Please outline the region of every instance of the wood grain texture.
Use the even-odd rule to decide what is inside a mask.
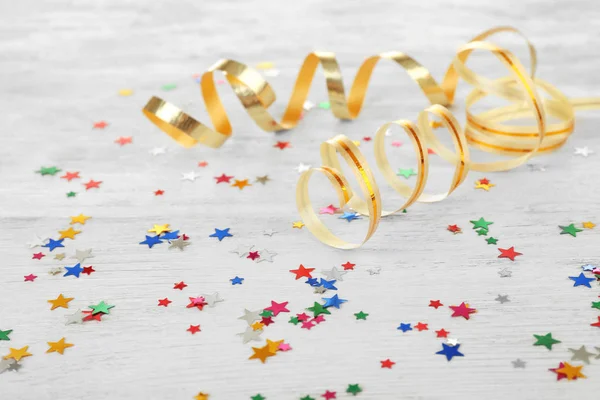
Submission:
[[[280,116],[302,58],[311,50],[330,50],[338,53],[347,84],[365,56],[392,49],[414,55],[440,79],[457,46],[479,32],[496,25],[515,25],[531,38],[539,52],[539,74],[570,96],[599,95],[600,9],[595,1],[349,1],[65,1],[22,1],[0,3],[0,155],[0,246],[2,257],[0,288],[0,329],[14,329],[10,342],[0,342],[0,355],[28,344],[34,356],[24,360],[21,372],[0,374],[0,399],[190,399],[200,390],[211,394],[210,399],[242,400],[260,392],[269,399],[297,399],[305,393],[317,397],[328,388],[343,400],[348,383],[360,383],[365,399],[590,399],[600,388],[600,359],[585,367],[586,381],[559,382],[546,370],[571,357],[567,348],[600,346],[600,330],[589,325],[599,314],[589,307],[600,288],[573,288],[568,276],[578,274],[582,263],[598,263],[599,229],[583,232],[575,238],[559,234],[558,225],[600,220],[600,156],[574,157],[574,146],[600,149],[599,112],[580,113],[574,137],[559,152],[531,162],[546,167],[544,173],[524,167],[488,176],[497,186],[488,193],[474,190],[472,183],[483,175],[473,173],[463,187],[442,203],[413,206],[408,214],[383,220],[374,238],[360,250],[345,252],[322,246],[305,230],[290,229],[296,218],[294,191],[299,162],[319,165],[318,143],[340,132],[356,139],[371,135],[383,121],[414,117],[427,103],[415,85],[399,69],[383,64],[376,72],[363,113],[355,123],[341,123],[324,110],[312,110],[297,130],[276,135],[258,131],[226,88],[221,91],[236,131],[232,140],[219,150],[180,148],[143,118],[140,107],[167,82],[179,86],[162,96],[207,122],[192,74],[203,71],[219,58],[228,57],[250,64],[272,60],[282,74],[270,79],[279,97],[272,113]],[[285,314],[266,330],[262,338],[285,339],[294,349],[263,364],[247,360],[252,350],[234,335],[243,331],[242,310],[266,307],[271,300],[288,301],[291,312],[299,312],[321,298],[286,271],[300,265],[327,269],[350,260],[358,266],[338,287],[340,296],[350,301],[311,332],[288,324]],[[64,265],[48,256],[36,262],[25,244],[35,234],[55,236],[79,212],[92,216],[75,242],[68,242],[66,254],[92,246],[96,273],[79,279],[48,276],[49,268]],[[191,236],[192,244],[183,252],[137,245],[154,223],[168,223]],[[514,263],[496,258],[498,251],[471,231],[469,221],[482,216],[495,222],[491,230],[502,248],[513,246],[525,254]],[[65,326],[63,315],[103,300],[117,305],[103,323]],[[79,170],[84,179],[103,180],[101,190],[84,191],[81,182],[34,174],[41,165],[57,165],[65,171]],[[461,341],[465,357],[448,362],[436,353],[442,347],[432,330],[444,328]],[[229,252],[242,242],[278,252],[274,263],[254,264]],[[273,181],[242,190],[215,184],[213,177],[223,172],[243,179],[268,174]],[[469,321],[451,318],[448,308],[428,308],[429,299],[440,299],[446,305],[467,301],[480,311]],[[188,297],[218,290],[226,301],[201,312],[184,308]],[[63,355],[46,354],[46,343],[64,337],[76,345]],[[562,342],[551,351],[532,345],[534,335],[550,332]],[[391,150],[394,167],[410,166],[414,157],[407,147]],[[436,161],[433,188],[444,189],[452,169]],[[365,228],[365,221],[347,223],[329,218],[334,228],[351,236]],[[69,310],[50,311],[46,301],[62,293],[74,299]],[[400,333],[399,322],[428,322],[431,331]],[[207,236],[216,228],[230,227],[234,237],[219,242]],[[316,181],[315,200],[324,206],[333,193]],[[325,100],[324,82],[318,77],[310,96],[313,101]],[[194,183],[180,181],[181,173],[194,170],[202,176]],[[91,130],[92,122],[104,119],[111,124],[106,130]],[[392,370],[381,370],[379,361],[388,358],[398,362]],[[272,147],[276,140],[289,140],[293,147],[282,151]],[[134,144],[120,148],[113,140],[132,135]],[[154,157],[148,153],[154,146],[167,146],[167,154]],[[453,236],[444,228],[458,223],[466,233]],[[511,362],[519,357],[527,362],[526,370],[513,369]],[[202,332],[192,336],[185,331],[190,324],[201,324]],[[171,284],[184,280],[189,286],[184,292],[174,291]],[[496,272],[510,266],[514,277],[501,279]],[[228,280],[236,275],[246,278],[242,286],[231,286]],[[508,294],[512,302],[501,305],[493,299],[499,294]],[[370,314],[367,321],[356,321],[352,314],[362,310]],[[175,301],[166,309],[155,305],[163,296]],[[386,203],[399,202],[388,189],[383,189]],[[24,274],[40,275],[34,284],[22,282]],[[121,88],[134,89],[133,97],[117,97]],[[494,64],[482,57],[480,65],[495,73]],[[524,45],[515,40],[517,54],[526,56]],[[365,270],[381,266],[381,274],[370,276]],[[279,232],[270,238],[261,232],[269,227]],[[365,154],[372,155],[370,143],[362,143]],[[205,169],[195,166],[200,159],[210,162]],[[65,198],[68,190],[80,192],[76,198]],[[163,197],[152,196],[156,189],[166,190]]]

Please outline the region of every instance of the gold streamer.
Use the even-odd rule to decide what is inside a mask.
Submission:
[[[534,77],[537,61],[534,46],[526,39],[530,55],[530,74],[511,52],[483,40],[499,32],[513,32],[525,37],[513,27],[497,27],[484,32],[459,48],[441,83],[437,83],[428,70],[409,56],[400,52],[388,52],[367,58],[358,70],[347,99],[339,67],[333,53],[315,51],[306,57],[300,70],[286,110],[280,122],[275,121],[266,109],[275,101],[275,94],[268,83],[254,70],[234,60],[221,60],[202,75],[200,82],[202,96],[215,129],[209,128],[171,104],[157,97],[152,97],[143,109],[144,115],[184,147],[191,147],[199,142],[210,147],[219,147],[231,136],[232,128],[214,85],[214,71],[222,71],[238,98],[254,122],[265,131],[289,130],[297,125],[319,63],[323,67],[332,112],[337,118],[352,120],[360,114],[371,74],[380,59],[390,60],[401,66],[419,86],[432,105],[419,114],[416,125],[408,120],[393,121],[380,127],[375,136],[375,153],[377,164],[388,184],[408,200],[395,211],[382,211],[379,190],[368,164],[354,143],[341,134],[323,143],[321,147],[322,166],[302,173],[297,186],[297,207],[306,227],[321,241],[331,246],[344,249],[356,248],[366,242],[375,231],[381,217],[403,210],[416,201],[433,202],[443,200],[465,180],[469,170],[490,172],[512,169],[524,163],[535,154],[553,151],[564,144],[574,129],[574,109],[600,108],[600,98],[569,99],[550,84]],[[321,172],[329,179],[338,194],[340,207],[348,206],[358,212],[369,217],[369,228],[362,243],[348,243],[331,233],[314,212],[308,194],[308,182],[313,172]],[[393,173],[383,146],[385,132],[390,125],[399,125],[412,140],[419,163],[416,186],[412,188],[404,183]],[[445,160],[455,165],[455,173],[447,192],[438,194],[424,193],[428,174],[428,146]],[[505,78],[491,80],[474,73],[465,65],[469,56],[475,50],[489,51],[503,63],[511,75]],[[457,83],[462,78],[475,88],[466,98],[466,126],[464,130],[446,106],[453,104]],[[468,145],[493,153],[517,156],[509,160],[481,163],[470,161]],[[475,114],[469,110],[476,103],[490,94],[508,100],[510,105]],[[343,157],[357,179],[362,196],[353,192],[341,171],[337,153]],[[443,145],[435,136],[433,128],[444,127],[450,132],[454,145],[454,152]],[[501,122],[522,117],[533,117],[536,123],[531,126],[508,125]],[[560,122],[548,123],[547,115],[551,115]],[[439,121],[430,121],[430,115],[437,117]],[[544,91],[547,96],[543,97],[538,92]]]

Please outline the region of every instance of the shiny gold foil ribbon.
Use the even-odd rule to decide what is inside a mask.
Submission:
[[[370,238],[375,231],[381,217],[403,210],[416,201],[435,202],[444,199],[464,181],[469,170],[490,172],[508,170],[523,164],[535,154],[553,151],[564,144],[574,129],[574,109],[600,108],[600,98],[569,99],[553,86],[535,77],[537,60],[534,46],[526,39],[530,55],[530,71],[509,51],[486,41],[489,36],[501,32],[510,32],[524,36],[512,27],[497,27],[484,32],[459,48],[441,83],[437,83],[428,70],[408,55],[394,51],[368,57],[359,68],[347,99],[338,63],[333,52],[313,52],[305,58],[281,122],[275,121],[266,109],[275,101],[275,94],[269,84],[256,71],[241,63],[231,60],[221,60],[201,76],[200,85],[206,108],[215,128],[210,129],[175,106],[157,97],[152,97],[143,109],[144,115],[184,147],[191,147],[199,142],[210,147],[219,147],[231,136],[232,128],[215,86],[213,72],[221,70],[248,113],[257,125],[267,132],[294,128],[300,119],[317,67],[321,65],[324,72],[332,112],[339,119],[351,120],[359,116],[373,69],[381,59],[394,61],[416,82],[432,105],[420,113],[415,124],[407,120],[398,120],[381,126],[375,135],[375,153],[377,164],[387,183],[408,200],[400,207],[391,211],[382,210],[379,190],[369,166],[356,145],[341,134],[321,144],[322,166],[302,173],[297,186],[297,208],[306,226],[319,240],[333,247],[347,249],[359,247]],[[346,206],[369,217],[369,227],[362,243],[349,243],[334,235],[321,221],[312,207],[308,193],[308,182],[315,171],[324,174],[338,193],[340,207]],[[393,173],[383,146],[385,133],[391,125],[399,125],[411,139],[419,162],[416,185],[411,188]],[[436,194],[424,193],[429,169],[427,148],[431,148],[443,159],[455,165],[455,172],[447,192]],[[491,52],[508,69],[509,77],[492,80],[476,74],[465,65],[470,55],[475,50]],[[464,130],[446,107],[452,105],[459,78],[475,87],[466,99],[466,125]],[[508,160],[481,163],[470,161],[468,145],[493,153],[515,156]],[[470,108],[486,96],[495,96],[507,100],[511,104],[476,114]],[[359,184],[360,193],[354,193],[341,172],[338,153],[349,166]],[[454,152],[438,140],[433,130],[442,127],[448,129],[454,144]],[[530,126],[510,125],[502,122],[524,117],[533,118],[536,124]],[[549,124],[548,115],[558,121]]]

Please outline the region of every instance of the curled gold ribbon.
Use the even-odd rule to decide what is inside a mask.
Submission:
[[[157,97],[152,97],[143,109],[144,115],[184,147],[192,147],[199,142],[210,147],[219,147],[231,136],[232,128],[215,86],[214,72],[221,70],[253,121],[265,131],[277,131],[294,128],[300,119],[317,67],[321,65],[324,72],[331,109],[336,118],[350,120],[357,117],[361,110],[370,78],[377,63],[383,59],[395,62],[416,82],[432,105],[419,113],[416,124],[406,120],[393,121],[380,127],[375,136],[375,153],[378,166],[388,184],[408,200],[395,211],[382,211],[379,190],[369,166],[354,143],[341,134],[323,143],[321,147],[322,166],[302,173],[297,186],[297,207],[306,227],[321,241],[331,246],[344,249],[356,248],[366,242],[375,231],[381,217],[403,210],[416,201],[435,202],[444,199],[464,181],[469,170],[491,172],[511,169],[523,164],[535,154],[553,151],[564,144],[574,129],[575,109],[600,108],[600,98],[569,99],[552,85],[535,77],[537,60],[535,48],[519,31],[510,27],[497,27],[484,32],[459,48],[441,83],[437,83],[428,70],[408,55],[395,51],[368,57],[359,68],[347,98],[345,92],[340,69],[333,52],[313,52],[305,58],[281,122],[275,121],[266,109],[275,101],[275,93],[258,72],[241,63],[231,60],[220,60],[202,75],[200,82],[201,92],[215,130],[209,128],[171,104]],[[308,183],[314,171],[324,174],[338,193],[340,207],[348,206],[369,218],[369,228],[362,243],[348,243],[334,235],[321,221],[312,207],[308,193]],[[412,188],[404,183],[393,173],[383,146],[385,131],[392,125],[399,125],[411,139],[419,162],[416,185]],[[455,165],[455,172],[447,192],[438,194],[424,193],[428,174],[428,146],[445,160]],[[499,59],[510,73],[508,77],[492,80],[476,74],[465,65],[470,55],[475,50],[489,51]],[[528,46],[530,55],[530,73],[510,51],[483,40],[499,32],[512,32],[523,36]],[[464,130],[447,107],[453,104],[459,78],[475,87],[466,99],[466,125]],[[470,161],[468,145],[493,153],[516,156],[508,160],[481,163]],[[511,104],[476,114],[471,111],[472,106],[491,94],[506,100]],[[346,161],[359,184],[360,193],[354,193],[341,172],[338,154]],[[454,152],[439,141],[432,130],[444,126],[452,136]],[[532,117],[536,123],[530,126],[510,125],[502,122],[523,117]],[[548,123],[548,115],[559,122]]]

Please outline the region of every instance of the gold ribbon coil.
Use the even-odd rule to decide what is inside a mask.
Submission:
[[[337,248],[349,249],[361,246],[373,235],[381,218],[407,208],[416,201],[433,202],[443,200],[465,180],[469,170],[490,172],[508,170],[523,164],[535,154],[553,151],[564,144],[574,129],[574,109],[600,108],[600,98],[569,99],[553,86],[535,77],[537,59],[535,47],[526,39],[530,55],[530,73],[510,51],[483,40],[498,32],[511,32],[524,36],[512,27],[497,27],[484,32],[459,48],[441,83],[437,83],[428,70],[408,55],[395,51],[368,57],[359,68],[347,98],[338,63],[333,52],[313,52],[305,58],[281,122],[275,121],[266,109],[275,101],[275,93],[258,72],[241,63],[231,60],[221,60],[202,75],[200,82],[202,96],[215,129],[210,129],[175,106],[157,97],[152,97],[143,109],[144,114],[156,125],[183,146],[191,147],[199,142],[210,147],[219,147],[231,136],[232,128],[215,86],[214,72],[221,70],[253,121],[265,131],[279,131],[294,128],[300,119],[317,67],[321,65],[324,71],[331,110],[338,119],[354,120],[360,113],[372,73],[379,60],[390,60],[401,66],[419,86],[432,105],[419,113],[416,124],[407,120],[392,121],[379,128],[374,141],[377,165],[387,183],[406,199],[405,204],[393,211],[382,210],[379,190],[368,164],[355,144],[342,134],[321,144],[322,166],[302,173],[297,186],[297,207],[305,225],[320,241]],[[362,243],[349,243],[336,236],[323,224],[312,207],[308,193],[308,184],[313,172],[320,172],[328,178],[338,193],[340,208],[346,206],[369,218],[369,228]],[[400,126],[412,140],[418,160],[417,182],[413,188],[401,181],[393,172],[384,149],[384,133],[393,125]],[[431,148],[443,159],[455,165],[455,172],[447,192],[438,194],[424,193],[429,169],[427,148]],[[488,51],[497,57],[510,73],[508,77],[492,80],[476,74],[465,65],[474,50]],[[466,99],[466,125],[465,130],[446,107],[452,105],[459,78],[475,87]],[[508,160],[481,163],[470,161],[468,145],[493,153],[516,156]],[[506,99],[511,104],[476,114],[471,112],[472,105],[491,95]],[[341,171],[338,154],[346,161],[359,184],[361,194],[354,193]],[[454,152],[443,145],[432,130],[443,126],[450,132],[454,145]],[[535,124],[528,126],[511,125],[501,122],[524,117],[534,118]],[[558,122],[548,123],[548,115]]]

